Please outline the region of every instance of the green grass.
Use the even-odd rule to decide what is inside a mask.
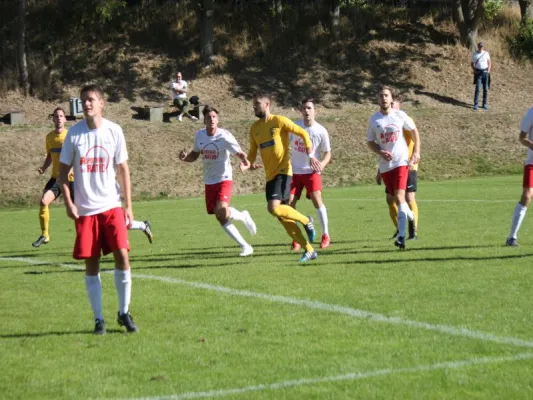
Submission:
[[[430,182],[419,182],[420,240],[408,243],[407,251],[397,251],[389,238],[393,231],[381,186],[364,186],[326,190],[324,197],[328,208],[332,246],[320,253],[318,260],[299,266],[298,255],[288,252],[290,241],[280,224],[267,213],[263,195],[234,196],[233,206],[250,211],[258,226],[258,236],[249,239],[255,250],[254,257],[243,259],[212,216],[205,215],[203,199],[167,200],[134,203],[136,219],[150,219],[155,233],[155,243],[150,246],[141,232],[130,232],[132,266],[134,274],[131,310],[142,333],[125,335],[115,322],[117,306],[112,274],[103,274],[104,312],[109,333],[103,337],[92,336],[93,321],[84,286],[83,273],[60,263],[82,266],[71,258],[74,230],[62,207],[51,208],[51,244],[32,250],[31,243],[39,234],[38,209],[0,210],[0,223],[4,231],[0,252],[0,357],[2,364],[0,397],[8,399],[131,398],[169,396],[176,398],[203,398],[199,391],[233,399],[267,399],[472,398],[525,399],[533,397],[533,333],[531,268],[533,257],[532,217],[527,216],[520,233],[520,248],[504,248],[512,212],[521,192],[521,176]],[[446,333],[439,326],[481,332],[480,337]],[[524,346],[510,340],[490,340],[490,335],[525,340]],[[299,203],[302,212],[315,214],[309,201]],[[105,257],[102,268],[112,270],[112,257]],[[380,315],[358,318],[356,309]],[[423,329],[412,321],[429,323],[436,329]],[[242,393],[222,391],[251,387]],[[514,359],[525,352],[525,359]],[[28,264],[42,261],[50,264]]]

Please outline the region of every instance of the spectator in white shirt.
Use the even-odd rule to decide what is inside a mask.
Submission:
[[[485,51],[483,41],[478,44],[478,50],[474,52],[472,57],[471,66],[474,76],[475,91],[474,100],[474,110],[478,110],[479,92],[483,86],[483,94],[482,107],[484,110],[488,110],[487,99],[488,101],[488,91],[490,84],[490,80],[491,62],[489,53]]]
[[[187,90],[188,86],[186,81],[182,80],[182,73],[177,71],[175,81],[172,82],[170,88],[172,92],[173,100],[173,105],[178,108],[180,113],[176,119],[181,122],[184,115],[195,122],[199,119],[190,115],[188,111],[189,103],[187,96]]]

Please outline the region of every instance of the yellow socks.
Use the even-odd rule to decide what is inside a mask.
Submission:
[[[273,210],[272,214],[278,218],[282,218],[288,220],[299,222],[305,225],[309,222],[309,218],[299,212],[295,209],[287,205],[281,204]]]
[[[418,229],[418,209],[416,201],[413,201],[408,203],[409,206],[414,215],[415,223],[415,225]]]
[[[389,213],[390,217],[396,228],[397,230],[398,228],[398,224],[397,220],[398,216],[398,208],[395,202],[391,203],[393,204],[388,204],[389,208]]]
[[[278,217],[278,219],[284,227],[287,232],[292,239],[299,244],[308,251],[312,252],[314,249],[308,241],[306,240],[297,224],[293,221],[285,218]]]
[[[42,233],[43,236],[48,239],[49,237],[49,210],[48,206],[40,206],[39,215],[40,224]]]

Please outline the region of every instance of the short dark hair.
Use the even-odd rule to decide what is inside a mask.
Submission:
[[[306,103],[312,103],[314,107],[316,104],[316,103],[314,99],[309,97],[310,98],[304,98],[301,102],[302,107]]]
[[[66,113],[64,109],[61,107],[60,106],[56,107],[53,111],[52,116],[54,116],[55,115],[57,111],[62,111],[65,116],[66,114]]]
[[[211,112],[215,112],[218,116],[219,112],[215,107],[209,105],[205,105],[202,111],[202,113],[204,117],[208,115]]]
[[[403,97],[402,95],[397,93],[393,93],[393,101],[400,103],[404,102],[403,101]]]
[[[394,99],[395,93],[395,91],[390,86],[386,85],[380,85],[378,89],[378,94],[383,91],[388,90],[391,94],[391,95]]]
[[[99,85],[95,84],[88,84],[83,87],[80,92],[80,97],[83,97],[83,94],[90,92],[93,92],[97,94],[100,99],[104,99],[104,93],[102,89]]]
[[[260,99],[267,99],[270,103],[271,101],[271,95],[263,91],[257,91],[255,92],[254,92],[253,96],[254,100],[255,98]]]

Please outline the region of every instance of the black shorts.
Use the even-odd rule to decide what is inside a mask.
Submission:
[[[60,185],[56,178],[50,178],[50,179],[45,186],[43,193],[44,193],[51,190],[54,195],[54,199],[57,199],[62,193]],[[74,187],[73,182],[69,181],[70,196],[72,201],[74,201]]]
[[[288,175],[278,174],[271,180],[267,182],[265,188],[267,201],[274,200],[279,200],[283,203],[288,203],[290,196],[290,189],[292,177]]]
[[[414,171],[409,171],[406,192],[408,193],[417,191],[417,172],[416,170]],[[385,194],[389,194],[386,188],[385,189]]]

